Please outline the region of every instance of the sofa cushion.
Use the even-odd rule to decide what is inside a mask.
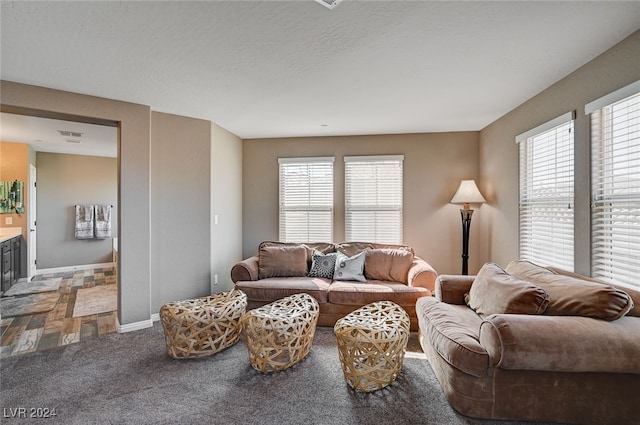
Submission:
[[[623,291],[610,285],[599,283],[557,273],[528,261],[513,261],[507,266],[507,270],[518,278],[530,281],[543,288],[550,295],[550,301],[545,314],[561,316],[581,316],[597,318],[607,320],[615,320],[627,314],[633,307],[633,302],[630,296]]]
[[[308,247],[299,244],[293,245],[279,245],[261,244],[258,256],[259,279],[263,279],[273,277],[299,277],[307,275],[308,268],[307,255]]]
[[[428,339],[429,343],[445,361],[457,369],[468,374],[478,377],[485,377],[489,364],[489,355],[479,341],[480,326],[483,321],[479,316],[466,306],[448,304],[437,300],[432,297],[426,297],[418,300],[416,304],[416,314],[419,320],[420,332]]]
[[[349,257],[342,252],[338,252],[335,264],[335,268],[333,276],[334,280],[338,280],[355,281],[366,282],[366,278],[364,277],[365,253],[364,251],[351,257]]]
[[[299,277],[288,277],[284,278],[274,277],[262,279],[255,281],[240,281],[235,284],[236,289],[241,290],[246,293],[248,300],[252,301],[269,302],[275,301],[282,298],[299,293],[306,293],[314,297],[320,303],[324,303],[328,302],[328,290],[331,284],[330,280],[321,278]]]
[[[334,274],[335,265],[337,256],[337,253],[333,252],[333,253],[324,254],[320,251],[314,250],[312,257],[312,264],[308,276],[311,277],[320,277],[328,279],[332,279]]]
[[[428,289],[420,287],[413,287],[400,283],[384,281],[368,281],[365,283],[350,281],[334,281],[331,285],[329,289],[328,299],[330,303],[345,305],[363,305],[379,301],[389,300],[402,306],[408,305],[413,307],[419,298],[432,295]]]
[[[364,273],[366,278],[372,280],[393,281],[391,282],[407,283],[408,272],[412,265],[414,257],[413,253],[403,249],[395,249],[384,248],[380,249],[367,249],[365,252],[365,260]]]
[[[482,316],[499,313],[516,314],[543,314],[549,302],[549,296],[542,288],[529,282],[511,276],[495,263],[486,263],[478,273],[470,289],[469,293],[465,295],[465,301],[469,307]]]
[[[503,369],[573,372],[640,373],[640,319],[633,317],[624,317],[619,320],[609,322],[586,317],[506,315],[491,315],[484,320],[480,329],[480,342],[489,354],[491,364]]]

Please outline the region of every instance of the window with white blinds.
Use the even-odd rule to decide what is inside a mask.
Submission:
[[[345,157],[345,236],[347,241],[361,241],[396,244],[402,243],[403,189],[403,155],[393,155],[391,156],[363,156]]]
[[[570,271],[574,271],[574,144],[573,123],[574,113],[570,112],[530,131],[518,136],[520,169],[519,174],[519,234],[520,258],[532,261],[541,265],[558,267]]]
[[[592,199],[591,212],[592,234],[592,276],[609,281],[640,286],[640,93],[640,82],[621,91],[614,97],[604,98],[604,102],[613,101],[603,106],[594,101],[585,108],[586,112],[591,114],[592,162]],[[622,96],[627,96],[617,100],[612,100]],[[629,91],[636,93],[628,96]]]
[[[329,242],[333,240],[333,157],[316,157],[314,158],[279,158],[279,240],[285,242]]]

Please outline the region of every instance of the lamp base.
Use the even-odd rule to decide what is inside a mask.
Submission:
[[[462,275],[468,275],[468,260],[469,256],[468,252],[469,238],[470,228],[472,215],[474,210],[467,208],[460,209],[462,224],[462,234],[463,238],[462,243]]]

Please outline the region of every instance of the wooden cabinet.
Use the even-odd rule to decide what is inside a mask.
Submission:
[[[21,277],[21,237],[19,236],[0,243],[0,250],[1,259],[0,264],[0,285],[3,293],[7,291],[12,285],[16,283],[17,279]]]

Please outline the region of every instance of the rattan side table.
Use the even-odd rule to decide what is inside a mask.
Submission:
[[[353,389],[364,392],[369,392],[381,389],[392,383],[401,371],[410,330],[410,323],[409,316],[403,308],[390,301],[382,301],[366,305],[338,320],[333,328],[337,339],[339,354],[345,380]]]
[[[269,373],[287,369],[305,358],[311,349],[319,314],[319,305],[313,297],[304,293],[289,296],[266,305],[249,311],[242,317],[241,324],[249,354],[250,365],[256,370],[262,373]]]
[[[209,296],[164,304],[160,310],[160,316],[164,331],[166,344],[166,351],[169,356],[176,359],[198,358],[212,355],[234,344],[239,340],[240,332],[240,319],[246,310],[247,302],[246,294],[239,290],[232,290]]]

